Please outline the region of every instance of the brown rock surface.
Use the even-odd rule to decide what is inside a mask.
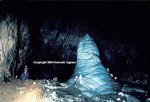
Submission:
[[[6,83],[0,83],[0,102],[44,102],[43,96],[43,92],[41,87],[37,84],[33,84],[33,81],[31,80],[22,81],[20,80],[15,80],[11,82],[4,84]]]

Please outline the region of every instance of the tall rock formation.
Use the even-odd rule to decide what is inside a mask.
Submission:
[[[70,79],[68,80],[68,84],[71,85],[75,85],[75,87],[79,89],[84,95],[91,97],[91,96],[95,96],[99,94],[107,94],[112,93],[114,92],[113,85],[114,82],[110,76],[108,71],[106,69],[101,62],[100,58],[99,57],[99,52],[97,47],[95,43],[91,37],[90,38],[89,34],[86,34],[86,35],[82,37],[79,43],[77,53],[77,62],[76,67],[74,71],[74,73]]]

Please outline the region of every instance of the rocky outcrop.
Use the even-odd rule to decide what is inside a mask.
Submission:
[[[26,23],[22,21],[21,20],[19,24],[17,18],[13,16],[8,15],[4,17],[0,17],[2,18],[0,21],[0,82],[4,80],[4,79],[9,77],[13,78],[15,76],[15,72],[21,67],[21,65],[25,64],[25,60],[27,51],[29,46],[29,40],[28,42],[29,36],[29,34],[27,24],[24,24]]]
[[[1,18],[0,27],[0,81],[4,80],[4,75],[5,77],[9,77],[11,76],[10,69],[12,67],[11,64],[13,63],[15,66],[16,62],[15,57],[14,57],[16,53],[15,54],[16,50],[15,48],[16,48],[17,39],[16,41],[17,37],[17,20],[15,18],[8,16],[6,17],[2,19]]]

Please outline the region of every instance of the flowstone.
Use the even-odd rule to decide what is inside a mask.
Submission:
[[[106,69],[101,62],[100,58],[99,57],[99,51],[96,44],[93,40],[89,35],[90,34],[87,34],[81,38],[78,46],[77,55],[77,62],[76,67],[74,71],[74,73],[71,78],[67,82],[70,86],[73,85],[81,91],[82,93],[83,94],[90,97],[95,96],[101,94],[107,94],[114,93],[113,82],[114,84],[114,82],[109,74],[109,73]]]

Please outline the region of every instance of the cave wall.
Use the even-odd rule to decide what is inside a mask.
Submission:
[[[42,59],[44,60],[48,58],[48,60],[62,60],[71,61],[69,60],[75,61],[76,59],[77,51],[77,46],[79,42],[80,38],[84,33],[79,26],[75,26],[67,24],[63,24],[61,20],[59,24],[58,23],[57,19],[56,21],[47,23],[44,23],[40,29],[40,35],[39,35],[41,39],[41,43],[42,47],[40,47],[40,59],[44,58]]]
[[[65,22],[61,19],[45,20],[45,19],[41,22],[38,18],[38,24],[34,25],[33,22],[34,22],[33,19],[30,23],[32,24],[30,25],[31,31],[31,36],[32,48],[33,48],[30,61],[31,61],[30,68],[31,68],[30,72],[31,74],[31,78],[36,79],[50,78],[55,77],[59,77],[61,81],[62,80],[67,80],[72,73],[75,66],[75,64],[45,64],[43,65],[33,64],[33,61],[76,61],[77,50],[77,46],[79,42],[80,38],[84,33],[84,31],[79,27],[81,26],[72,25],[67,22],[68,23]],[[68,73],[65,72],[67,71]],[[41,68],[42,66],[42,70]],[[35,69],[36,67],[36,71]],[[45,78],[44,76],[45,74]]]
[[[11,76],[10,71],[9,69],[12,67],[16,67],[15,66],[11,66],[12,62],[15,65],[16,63],[15,57],[14,57],[16,54],[16,47],[17,39],[16,41],[17,37],[17,22],[15,18],[14,17],[6,16],[8,17],[3,17],[5,18],[1,19],[0,26],[0,47],[1,45],[0,54],[1,54],[0,57],[0,81],[4,80],[4,72],[6,77],[10,77]],[[13,69],[15,68],[12,68]]]
[[[25,65],[25,59],[27,55],[26,54],[28,50],[29,44],[29,34],[27,26],[23,20],[19,22],[21,23],[19,24],[18,25],[18,21],[17,17],[16,17],[12,15],[4,15],[6,16],[1,16],[0,23],[0,82],[2,81],[6,78],[14,78],[17,73],[16,72],[20,69],[22,65]]]

